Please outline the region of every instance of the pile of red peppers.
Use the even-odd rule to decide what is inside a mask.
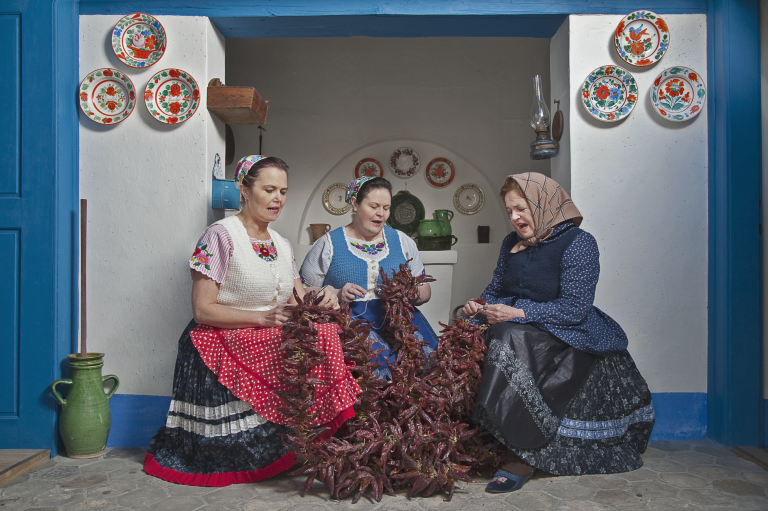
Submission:
[[[390,277],[381,271],[382,283],[376,291],[385,308],[385,338],[397,353],[397,364],[390,365],[391,381],[380,378],[374,372],[379,366],[376,357],[380,352],[373,349],[373,340],[369,340],[370,325],[363,319],[352,320],[347,303],[338,312],[320,308],[315,293],[307,293],[294,309],[292,319],[283,324],[285,369],[281,380],[290,386],[290,391],[280,393],[284,406],[279,410],[288,417],[290,433],[283,437],[287,448],[295,454],[299,467],[292,474],[307,474],[304,495],[310,490],[315,479],[321,481],[334,499],[340,500],[352,495],[355,504],[369,489],[378,503],[385,492],[394,496],[397,489],[409,488],[408,497],[433,495],[438,492],[447,492],[446,501],[451,501],[456,481],[472,482],[470,471],[491,471],[502,465],[505,450],[491,434],[469,424],[486,351],[481,328],[464,319],[456,319],[452,325],[445,325],[437,349],[427,356],[422,348],[426,343],[413,335],[418,330],[413,324],[414,302],[418,297],[419,284],[435,280],[425,275],[414,276],[403,263]],[[310,426],[317,413],[312,370],[322,362],[323,353],[317,348],[317,332],[312,323],[338,323],[345,361],[363,391],[355,408],[356,416],[345,424],[336,436],[327,439],[323,429]]]

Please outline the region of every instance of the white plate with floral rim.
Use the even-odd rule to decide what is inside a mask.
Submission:
[[[668,48],[670,40],[669,28],[664,20],[656,14],[650,11],[635,11],[624,17],[617,26],[614,35],[614,46],[620,58],[631,65],[640,67],[649,66],[661,60]]]
[[[669,120],[679,122],[691,119],[699,114],[706,100],[706,88],[700,75],[692,69],[682,66],[676,66],[663,70],[654,81],[650,91],[650,96],[654,110],[661,116]]]
[[[157,19],[150,15],[142,13],[134,13],[121,18],[113,29],[111,42],[114,53],[121,62],[133,68],[143,68],[148,67],[158,62],[163,55],[167,44],[166,32]]]
[[[426,168],[425,176],[428,182],[435,187],[442,188],[447,186],[451,183],[455,176],[456,172],[453,164],[447,158],[438,157],[430,161]]]
[[[589,74],[582,87],[581,98],[583,106],[592,117],[605,122],[613,122],[621,120],[629,115],[637,103],[638,88],[634,77],[625,69],[614,65],[600,66]]]
[[[394,151],[390,157],[389,163],[390,169],[396,176],[403,178],[409,178],[416,174],[420,166],[420,160],[418,155],[412,148],[402,147]]]
[[[120,123],[130,115],[135,107],[136,95],[134,84],[123,72],[110,68],[102,68],[90,72],[81,82],[78,93],[78,99],[81,108],[88,118],[100,124],[109,125]]]
[[[324,191],[322,199],[323,205],[327,211],[335,215],[339,215],[344,214],[351,210],[351,205],[344,201],[348,187],[348,185],[344,183],[335,183],[331,185]]]
[[[373,158],[364,158],[358,162],[355,168],[355,178],[359,178],[364,176],[371,177],[383,177],[383,167],[380,162]]]
[[[200,100],[200,91],[197,83],[191,75],[182,70],[171,68],[160,71],[150,78],[144,92],[145,105],[152,116],[162,122],[169,124],[177,124],[188,120],[197,110]]]
[[[471,184],[464,184],[457,189],[453,197],[453,203],[455,208],[461,213],[470,215],[479,212],[482,208],[484,204],[484,192],[477,185]]]

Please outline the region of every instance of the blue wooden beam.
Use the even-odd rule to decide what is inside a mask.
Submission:
[[[759,6],[758,0],[709,0],[707,16],[708,37],[709,195],[709,261],[708,435],[713,439],[727,445],[759,446],[762,439],[762,376],[761,299],[762,295],[760,218],[761,180],[761,124]]]

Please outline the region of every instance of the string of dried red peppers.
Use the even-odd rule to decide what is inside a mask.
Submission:
[[[348,306],[342,303],[342,311],[329,311],[315,305],[315,293],[308,293],[294,310],[292,319],[284,324],[286,359],[284,380],[292,389],[281,394],[285,404],[281,410],[289,419],[290,434],[285,437],[286,445],[296,456],[300,467],[291,474],[306,474],[305,495],[316,478],[323,483],[335,500],[354,494],[354,504],[370,489],[376,502],[380,501],[384,492],[393,496],[398,488],[410,488],[409,498],[420,495],[425,497],[441,491],[447,493],[446,501],[451,501],[456,481],[471,482],[470,471],[490,471],[501,465],[504,450],[491,434],[466,423],[473,409],[486,349],[479,327],[463,319],[456,319],[453,325],[445,325],[437,349],[427,358],[422,349],[426,342],[414,337],[413,303],[418,297],[419,284],[435,280],[427,276],[414,276],[404,263],[390,278],[381,270],[382,283],[377,292],[386,310],[385,335],[390,345],[397,348],[397,364],[390,366],[392,381],[381,379],[373,372],[380,366],[375,360],[380,351],[373,351],[373,341],[368,339],[371,326],[363,320],[352,320]],[[320,363],[323,355],[316,346],[317,334],[313,323],[338,323],[346,363],[363,390],[355,415],[334,438],[318,440],[325,428],[312,429],[309,425],[316,415],[312,369]]]

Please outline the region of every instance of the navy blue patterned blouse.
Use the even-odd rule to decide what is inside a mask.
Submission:
[[[550,333],[572,346],[591,353],[600,354],[620,351],[626,349],[628,341],[623,329],[611,318],[593,305],[596,287],[599,276],[599,253],[596,241],[592,235],[583,231],[578,234],[563,254],[561,262],[561,275],[559,297],[552,301],[542,303],[507,295],[502,285],[511,249],[520,239],[514,230],[504,239],[492,281],[481,296],[489,304],[504,304],[523,310],[526,318],[514,318],[508,321],[531,324]],[[548,243],[554,241],[562,231],[571,226],[571,221],[556,226],[549,238],[540,242],[542,248]]]

